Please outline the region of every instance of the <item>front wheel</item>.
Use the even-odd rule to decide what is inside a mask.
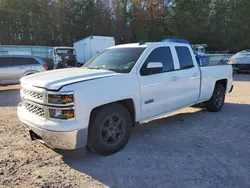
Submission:
[[[221,110],[224,104],[225,100],[225,87],[223,85],[219,84],[218,83],[215,87],[213,94],[210,100],[205,103],[207,109],[212,112],[217,112]]]
[[[123,105],[119,104],[110,104],[99,109],[93,112],[91,117],[88,135],[88,146],[90,150],[99,154],[104,155],[110,155],[124,148],[128,141],[129,140],[132,128],[132,120],[131,116],[129,112]]]

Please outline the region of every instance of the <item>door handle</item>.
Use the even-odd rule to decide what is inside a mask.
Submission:
[[[24,67],[20,67],[20,69],[26,69]]]
[[[200,75],[197,73],[195,73],[191,76],[194,77],[198,77]]]
[[[171,81],[176,81],[180,78],[178,77],[174,76],[176,77],[173,77],[172,76]]]

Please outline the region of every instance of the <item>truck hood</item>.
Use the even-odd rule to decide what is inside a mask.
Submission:
[[[31,85],[35,87],[45,88],[51,90],[60,90],[63,86],[79,82],[108,77],[118,75],[115,72],[107,70],[100,70],[84,68],[71,68],[67,69],[53,70],[35,74],[28,76],[23,77],[21,80],[21,84],[24,85]]]

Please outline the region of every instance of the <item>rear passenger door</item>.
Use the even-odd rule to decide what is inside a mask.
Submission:
[[[37,66],[41,65],[35,60],[35,59],[27,57],[15,57],[17,58],[12,58],[12,64],[16,66],[16,67],[19,71],[18,79],[19,79],[23,76],[27,74],[29,74],[29,72],[35,72],[33,71],[37,69]]]
[[[175,54],[177,58],[174,58],[178,61],[179,67],[176,69],[175,74],[176,79],[175,80],[175,84],[179,86],[176,93],[179,97],[178,101],[179,107],[181,107],[189,105],[196,103],[199,97],[200,91],[200,72],[199,68],[195,62],[195,57],[191,55],[190,49],[186,46],[176,46],[175,49]]]
[[[12,58],[10,57],[0,57],[0,83],[3,84],[12,84],[17,83],[19,82],[20,70],[14,63],[13,65]]]
[[[15,57],[13,58],[12,59],[12,64],[16,66],[17,69],[19,69],[19,73],[18,78],[19,80],[25,72],[31,69],[32,69],[31,65],[29,65],[28,59],[30,58],[19,57]]]
[[[171,48],[167,46],[162,47],[158,47],[153,49],[140,69],[140,72],[138,76],[140,84],[141,94],[141,103],[142,115],[143,119],[147,119],[167,112],[174,109],[178,106],[178,100],[177,102],[178,96],[179,86],[176,84],[175,79],[176,75],[174,62]],[[163,71],[159,73],[155,74],[147,75],[143,75],[142,71],[143,67],[146,67],[149,62],[159,62],[163,64]]]

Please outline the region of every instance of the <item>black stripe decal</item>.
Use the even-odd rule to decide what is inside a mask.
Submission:
[[[60,91],[63,87],[74,84],[88,81],[99,79],[110,77],[116,76],[114,75],[108,75],[110,76],[99,77],[86,80],[84,80],[68,83],[70,84],[66,84],[62,86],[57,90],[49,89],[37,86],[33,86],[35,87],[45,89],[49,91],[56,91],[54,92]]]

